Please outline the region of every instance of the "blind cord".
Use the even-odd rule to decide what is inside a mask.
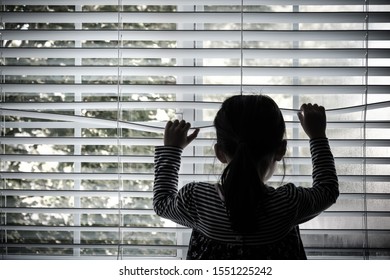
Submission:
[[[241,5],[240,10],[241,8],[240,15],[240,94],[243,95],[243,61],[244,57],[243,53],[244,41],[244,27],[243,29],[244,20],[243,15],[244,17],[244,0],[241,0]]]
[[[118,239],[117,260],[122,260],[123,258],[122,237],[121,224],[122,226],[122,196],[121,198],[122,182],[121,175],[123,171],[123,165],[121,164],[122,146],[120,144],[120,140],[123,136],[122,133],[122,129],[120,124],[122,121],[122,112],[121,103],[122,99],[121,88],[121,82],[122,76],[121,69],[122,61],[121,48],[123,44],[121,30],[123,26],[122,17],[121,13],[123,10],[122,0],[118,0],[118,19],[117,32],[118,30],[117,39],[117,101],[117,155],[118,157],[117,162],[118,184],[118,221]]]
[[[7,240],[7,233],[6,229],[3,229],[3,226],[7,225],[7,213],[2,211],[6,206],[7,197],[3,195],[2,191],[5,189],[5,183],[0,173],[1,186],[0,201],[0,226],[1,224],[0,233],[0,241],[2,245],[1,250],[1,255],[2,259],[5,259],[7,252],[7,246],[6,248]],[[5,122],[5,116],[2,115],[1,121],[1,130],[0,132],[2,137],[6,135]],[[3,92],[3,87],[1,87],[0,96],[0,101],[1,103],[5,102],[5,92]],[[0,54],[0,64],[1,66],[5,65],[5,59],[2,51]],[[5,83],[5,77],[0,70],[0,80],[1,84]],[[0,11],[3,12],[4,8],[2,0],[0,0]],[[0,37],[1,46],[3,47],[4,43],[3,37],[1,32]],[[1,20],[1,28],[5,30],[5,25],[3,20]],[[2,166],[2,161],[0,158],[0,163]],[[3,148],[2,151],[6,151]]]
[[[368,221],[368,217],[367,213],[368,209],[367,202],[367,181],[366,177],[367,173],[367,160],[366,162],[367,154],[367,135],[366,131],[367,127],[366,123],[367,121],[368,99],[368,80],[369,74],[368,76],[369,66],[368,68],[369,58],[368,54],[369,50],[369,0],[365,0],[364,9],[366,13],[365,20],[364,24],[366,33],[365,34],[365,40],[364,42],[366,50],[365,55],[365,74],[364,79],[365,89],[363,98],[364,98],[363,102],[364,106],[363,115],[363,145],[362,149],[363,159],[363,202],[364,212],[363,216],[364,236],[364,247],[363,245],[364,253],[364,259],[367,260],[370,258],[369,253],[369,246]]]

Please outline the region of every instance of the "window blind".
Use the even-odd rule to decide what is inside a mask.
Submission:
[[[201,129],[200,136],[185,150],[180,174],[180,185],[193,181],[218,181],[222,167],[213,156],[215,137],[212,120],[222,101],[232,94],[266,94],[274,98],[282,109],[287,125],[288,148],[285,172],[280,165],[269,183],[276,187],[285,182],[311,187],[311,163],[307,140],[296,117],[296,111],[303,102],[319,103],[327,108],[329,138],[336,161],[341,193],[337,203],[315,219],[301,225],[303,242],[309,259],[390,259],[390,158],[390,67],[390,2],[386,0],[217,0],[141,0],[1,0],[1,185],[0,189],[1,221],[1,254],[3,259],[76,259],[185,258],[190,230],[157,217],[152,209],[153,159],[154,146],[162,144],[162,133],[166,120],[182,117]]]

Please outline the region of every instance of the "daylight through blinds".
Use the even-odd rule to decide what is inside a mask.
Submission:
[[[302,103],[308,102],[322,104],[327,108],[328,134],[339,177],[341,194],[337,203],[315,219],[301,225],[303,242],[310,259],[390,259],[390,109],[390,1],[386,0],[207,0],[188,1],[184,0],[1,0],[1,82],[0,225],[1,253],[2,259],[78,259],[185,258],[191,230],[157,217],[152,209],[153,163],[154,147],[162,144],[163,127],[169,119],[182,118],[201,128],[199,137],[185,150],[180,173],[180,186],[194,180],[216,182],[223,167],[214,156],[215,133],[212,121],[223,99],[236,94],[265,94],[271,96],[282,109],[286,121],[288,146],[285,174],[281,165],[269,182],[274,188],[287,181],[306,187],[311,187],[311,164],[308,140],[300,127],[296,113]]]

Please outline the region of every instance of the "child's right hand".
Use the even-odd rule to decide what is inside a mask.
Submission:
[[[167,146],[173,146],[178,147],[183,149],[193,141],[197,136],[199,132],[199,128],[197,128],[189,135],[188,136],[188,132],[191,126],[191,124],[183,120],[182,121],[176,120],[174,122],[170,121],[168,121],[165,128],[164,139],[164,145]]]
[[[311,103],[301,105],[300,111],[297,114],[303,129],[310,139],[319,138],[326,138],[326,116],[324,107],[320,106],[316,104],[312,105]]]

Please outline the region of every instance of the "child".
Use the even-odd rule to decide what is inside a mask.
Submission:
[[[310,139],[313,170],[313,186],[309,188],[298,187],[290,183],[275,189],[266,185],[267,180],[271,177],[277,161],[282,160],[286,151],[285,124],[281,111],[273,100],[266,96],[247,96],[240,95],[231,97],[224,101],[214,120],[217,137],[217,141],[214,147],[217,158],[227,165],[221,176],[220,184],[213,184],[202,182],[189,183],[178,191],[178,175],[182,150],[197,137],[199,129],[188,135],[190,124],[184,121],[168,122],[165,129],[164,146],[156,147],[155,156],[154,209],[158,215],[193,229],[188,252],[187,259],[306,259],[299,231],[298,225],[312,219],[335,202],[339,194],[337,177],[333,158],[326,136],[326,117],[324,108],[315,104],[303,104],[298,115],[301,125]]]

